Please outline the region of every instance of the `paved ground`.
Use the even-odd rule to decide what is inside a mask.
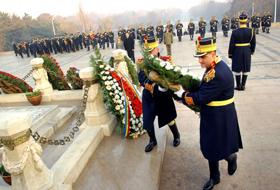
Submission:
[[[280,87],[280,60],[279,55],[280,29],[273,28],[270,34],[261,34],[257,36],[257,48],[252,60],[252,70],[249,76],[246,92],[235,92],[236,106],[238,114],[244,147],[238,155],[238,169],[235,175],[231,177],[227,175],[225,162],[221,162],[221,183],[214,189],[223,190],[248,190],[255,189],[260,190],[265,189],[274,190],[279,189],[280,183],[280,121],[279,101]],[[178,117],[177,122],[181,133],[182,143],[179,147],[175,148],[171,146],[172,137],[169,132],[168,141],[161,177],[160,190],[199,190],[208,178],[208,170],[207,163],[200,152],[199,143],[199,117],[180,104],[177,105]],[[188,67],[193,74],[200,76],[203,72],[196,60],[192,55],[194,51],[194,42],[190,42],[187,35],[180,44],[175,37],[174,46],[172,46],[174,61],[177,65]],[[31,67],[29,63],[31,59],[15,57],[12,53],[0,53],[0,70],[10,72],[16,76],[23,77]],[[85,50],[75,53],[59,55],[55,57],[61,65],[64,72],[71,66],[82,68],[89,65],[89,55],[93,52],[88,52]],[[227,59],[227,55],[229,38],[223,38],[219,32],[218,37],[218,52],[230,66],[231,61]],[[111,55],[111,49],[107,50],[102,50],[102,54],[106,57]],[[164,46],[160,46],[163,56],[166,52]],[[140,56],[139,48],[136,48],[136,57]],[[33,85],[32,78],[27,81]]]

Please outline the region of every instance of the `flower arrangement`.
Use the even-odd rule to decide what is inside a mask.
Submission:
[[[58,63],[54,58],[49,55],[45,54],[46,55],[42,55],[42,57],[44,60],[44,61],[43,65],[46,70],[48,74],[48,77],[49,81],[52,85],[53,89],[64,90],[69,90],[71,89],[66,80],[63,72],[61,69],[61,68]]]
[[[4,164],[0,164],[0,173],[3,179],[7,184],[11,185],[11,174],[6,171],[3,165]]]
[[[124,136],[130,138],[136,138],[144,133],[142,122],[142,104],[140,98],[137,93],[137,91],[134,87],[125,76],[119,75],[121,74],[108,64],[104,62],[98,49],[97,49],[95,53],[95,57],[91,55],[91,63],[94,68],[94,74],[102,89],[104,102],[108,110],[115,115],[119,123],[119,127],[122,131]]]
[[[139,62],[140,68],[144,70],[151,80],[152,80],[165,88],[169,89],[173,91],[178,91],[181,87],[178,85],[182,85],[183,89],[190,92],[193,92],[198,90],[201,82],[200,80],[191,76],[186,68],[182,68],[173,64],[168,61],[165,61],[151,55],[147,52],[143,51],[143,60]],[[196,112],[200,110],[198,106],[187,106],[191,109]],[[166,58],[166,60],[172,60],[167,58]]]
[[[82,89],[83,85],[83,81],[79,76],[79,71],[78,69],[74,67],[70,67],[68,70],[66,75],[67,81],[68,82],[71,84],[72,89]]]
[[[33,91],[32,87],[28,85],[25,81],[11,74],[1,71],[0,72],[0,88],[2,88],[3,92],[8,94],[15,93],[31,92]]]

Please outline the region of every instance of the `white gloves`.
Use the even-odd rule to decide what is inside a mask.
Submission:
[[[158,84],[158,90],[162,92],[166,92],[168,90],[166,88],[160,87]]]
[[[180,98],[182,97],[182,95],[185,91],[180,85],[180,90],[179,90],[175,92],[173,93]]]

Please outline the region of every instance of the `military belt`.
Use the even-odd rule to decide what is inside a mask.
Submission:
[[[235,46],[239,47],[250,46],[250,43],[239,43],[235,44]]]
[[[224,106],[228,105],[234,102],[234,97],[231,98],[226,100],[216,101],[211,101],[211,102],[206,105],[208,106],[214,106],[212,107]]]

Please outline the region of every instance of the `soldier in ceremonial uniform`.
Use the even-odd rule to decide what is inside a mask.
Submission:
[[[234,30],[238,28],[238,24],[237,19],[239,18],[233,17],[231,19],[231,29]]]
[[[146,30],[148,37],[154,36],[154,27],[150,25],[150,26],[147,27]]]
[[[253,16],[252,15],[251,22],[252,20],[251,25],[255,32],[255,34],[259,34],[259,30],[261,21],[261,19],[257,14]]]
[[[264,24],[265,28],[265,32],[268,33],[269,33],[270,28],[271,26],[272,20],[272,16],[269,12],[265,17],[265,23]]]
[[[207,23],[205,22],[203,17],[201,17],[199,23],[198,22],[199,28],[199,32],[201,37],[203,38],[205,35],[206,31],[206,27]]]
[[[180,21],[179,19],[176,25],[177,34],[178,38],[178,41],[181,42],[183,33],[183,25]]]
[[[150,152],[157,144],[154,127],[154,121],[156,116],[158,116],[158,124],[160,128],[166,125],[168,125],[172,133],[174,138],[173,142],[173,146],[176,147],[180,144],[180,136],[175,120],[177,116],[176,109],[172,97],[174,92],[161,87],[157,84],[150,80],[147,75],[142,69],[138,74],[139,82],[144,88],[142,92],[142,97],[143,119],[143,126],[147,131],[150,139],[148,144],[145,148],[145,152]],[[159,56],[158,43],[152,35],[145,41],[144,46],[145,49],[150,52],[150,54],[155,56]]]
[[[196,52],[194,56],[199,58],[199,62],[202,68],[205,68],[205,72],[199,90],[194,92],[185,92],[181,90],[175,93],[177,96],[181,96],[183,103],[189,105],[195,105],[200,106],[200,148],[203,155],[208,161],[210,176],[208,181],[203,185],[203,190],[211,190],[214,186],[220,182],[219,161],[226,160],[228,164],[228,174],[233,175],[237,169],[237,156],[236,152],[242,147],[242,142],[239,127],[237,115],[234,102],[234,79],[232,73],[225,62],[221,58],[216,55],[216,38],[199,38],[196,42]]]
[[[195,25],[192,21],[192,19],[190,19],[190,21],[188,25],[188,31],[190,36],[190,40],[193,40],[195,29]]]
[[[108,35],[110,44],[111,44],[111,48],[114,49],[114,35],[113,31],[110,31]]]
[[[223,18],[221,23],[222,25],[223,35],[226,37],[228,37],[228,32],[230,28],[230,21],[227,16],[223,16],[225,17]]]
[[[218,30],[218,22],[219,24],[218,20],[216,20],[215,16],[212,16],[212,17],[209,24],[210,24],[210,30],[212,33],[212,37],[215,38],[216,38],[216,33]]]
[[[156,29],[157,38],[159,39],[159,43],[161,43],[163,40],[163,32],[164,28],[162,24],[161,24],[157,26]]]
[[[245,90],[245,87],[248,74],[250,72],[251,64],[251,54],[252,56],[255,50],[256,42],[256,40],[255,35],[252,28],[247,28],[246,24],[247,22],[247,15],[243,13],[239,16],[240,28],[233,31],[231,36],[228,53],[230,59],[231,57],[232,61],[232,70],[235,74],[236,82],[236,90]],[[241,72],[242,74],[242,79],[241,76]]]

